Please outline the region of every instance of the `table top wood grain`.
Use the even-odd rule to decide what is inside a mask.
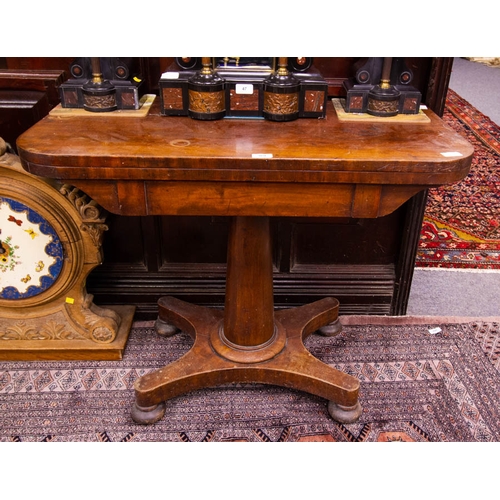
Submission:
[[[469,172],[473,147],[431,111],[425,110],[430,122],[400,123],[387,118],[387,122],[344,122],[339,120],[330,101],[325,119],[303,119],[282,123],[256,119],[225,119],[214,121],[200,121],[185,117],[166,117],[160,115],[157,102],[146,117],[124,117],[110,113],[85,116],[47,116],[19,138],[17,144],[23,167],[31,173],[74,183],[111,211],[125,215],[166,214],[200,215],[203,211],[210,215],[379,216],[391,211],[419,190],[460,180]],[[362,208],[363,198],[377,196],[383,202],[389,192],[399,192],[395,203]],[[342,198],[328,208],[326,201],[338,195]],[[356,190],[367,191],[361,196],[351,195]],[[307,192],[308,201],[298,199]],[[344,210],[347,202],[354,210]],[[171,197],[169,205],[162,197]],[[302,206],[294,210],[294,202]]]

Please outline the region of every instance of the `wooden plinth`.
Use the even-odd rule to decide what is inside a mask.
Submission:
[[[118,314],[121,319],[120,325],[115,339],[109,343],[98,343],[91,340],[10,340],[0,341],[0,361],[8,361],[69,360],[94,360],[98,361],[111,360],[122,360],[132,323],[135,310],[135,306],[110,306],[108,309]],[[50,322],[50,316],[44,319]]]

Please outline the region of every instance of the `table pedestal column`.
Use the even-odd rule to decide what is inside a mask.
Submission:
[[[190,335],[194,341],[192,348],[183,357],[161,369],[139,378],[135,384],[136,401],[132,409],[132,417],[137,423],[150,424],[161,419],[165,412],[165,401],[190,391],[230,383],[266,383],[304,391],[327,399],[329,412],[333,419],[343,423],[357,421],[362,411],[358,400],[359,380],[335,369],[312,356],[303,344],[303,340],[312,333],[338,321],[339,302],[333,298],[326,298],[304,306],[274,312],[272,262],[269,222],[268,217],[235,217],[232,221],[228,244],[228,262],[225,306],[224,311],[190,304],[172,297],[164,297],[159,300],[159,314],[157,329],[159,334],[170,335],[180,330]],[[323,334],[338,333],[338,327],[328,328],[323,329]]]

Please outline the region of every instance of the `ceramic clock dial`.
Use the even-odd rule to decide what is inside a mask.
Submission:
[[[0,299],[17,300],[35,296],[49,289],[56,281],[61,271],[63,263],[63,247],[56,232],[43,216],[23,203],[12,198],[0,197]]]

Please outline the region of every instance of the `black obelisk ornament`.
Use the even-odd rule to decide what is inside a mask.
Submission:
[[[207,57],[202,57],[202,69],[188,80],[188,90],[189,100],[188,113],[191,118],[202,120],[215,120],[225,117],[225,80],[215,73],[212,68],[211,58]]]
[[[263,115],[266,119],[274,121],[290,121],[299,118],[299,101],[300,83],[287,69],[288,57],[280,57],[278,63],[278,69],[269,77],[263,82],[264,94]]]
[[[392,58],[384,58],[383,63],[382,74],[380,84],[371,89],[368,95],[367,113],[371,115],[388,117],[397,115],[399,110],[400,92],[390,83],[390,79],[392,63]]]
[[[92,72],[92,77],[87,83],[82,86],[83,102],[84,109],[94,112],[107,112],[117,110],[116,95],[116,89],[110,82],[104,79],[101,69],[100,58],[96,57],[91,58]]]

